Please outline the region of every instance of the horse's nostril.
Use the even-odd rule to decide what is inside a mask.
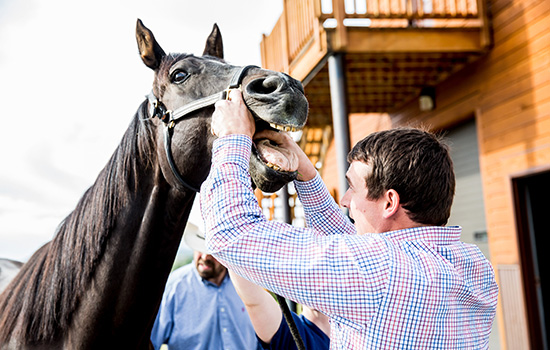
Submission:
[[[247,89],[249,93],[260,94],[268,95],[273,93],[280,89],[284,82],[280,77],[274,75],[263,78],[256,79],[248,84]]]

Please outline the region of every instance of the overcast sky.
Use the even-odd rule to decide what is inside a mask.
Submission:
[[[0,114],[2,122],[0,128],[0,257],[25,261],[43,244],[51,239],[57,226],[72,210],[83,193],[93,182],[115,149],[137,108],[151,88],[153,73],[139,58],[135,36],[135,21],[139,17],[152,32],[166,52],[183,52],[201,54],[207,37],[216,21],[222,33],[226,60],[235,65],[261,64],[259,45],[263,34],[269,33],[282,12],[282,0],[242,0],[236,1],[206,0],[147,0],[99,0],[89,1],[59,0],[0,0]],[[200,224],[196,209],[191,222]]]

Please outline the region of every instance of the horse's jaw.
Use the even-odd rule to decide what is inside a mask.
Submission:
[[[286,184],[296,179],[298,172],[296,171],[292,171],[276,170],[270,166],[267,165],[262,158],[255,147],[253,147],[252,154],[250,160],[250,174],[255,185],[264,192],[272,193],[277,191],[283,187]]]

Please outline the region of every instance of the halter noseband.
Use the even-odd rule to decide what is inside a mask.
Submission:
[[[180,107],[174,111],[168,110],[162,102],[156,97],[152,91],[147,96],[149,103],[149,113],[151,117],[158,117],[164,124],[164,143],[167,159],[172,172],[181,185],[190,190],[198,193],[200,189],[187,183],[183,178],[177,169],[172,155],[171,144],[172,133],[176,124],[189,114],[200,109],[213,105],[218,101],[227,98],[230,90],[239,88],[247,70],[251,68],[259,68],[256,66],[248,65],[242,67],[235,72],[227,89],[209,96],[193,101]]]

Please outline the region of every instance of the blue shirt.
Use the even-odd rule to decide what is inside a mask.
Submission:
[[[302,315],[298,315],[292,312],[292,315],[299,333],[301,336],[306,349],[323,350],[328,350],[330,345],[330,338],[320,329],[317,326]],[[262,347],[262,349],[271,350],[295,350],[297,347],[285,319],[283,318],[280,326],[269,344],[259,340]]]
[[[342,213],[318,175],[313,180],[294,183],[306,216],[307,228],[296,227],[280,222],[268,221],[263,214],[251,187],[249,168],[252,140],[245,135],[230,135],[214,140],[211,172],[201,188],[201,209],[205,223],[207,247],[214,257],[240,275],[277,294],[320,311],[331,318],[331,349],[487,349],[489,336],[496,311],[498,291],[492,266],[477,247],[460,241],[461,227],[416,227],[384,233],[358,235],[353,225]]]
[[[172,272],[167,282],[157,317],[151,335],[151,340],[155,349],[159,349],[162,344],[167,344],[169,349],[226,350],[236,350],[257,349],[259,345],[252,325],[243,303],[237,293],[228,274],[226,276],[219,287],[212,283],[202,279],[193,262]]]

